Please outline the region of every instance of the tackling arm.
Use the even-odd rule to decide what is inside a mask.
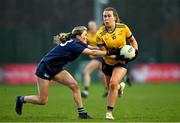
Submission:
[[[115,59],[116,55],[107,55],[106,57],[113,59]],[[105,46],[103,46],[99,48],[100,50],[105,51],[106,51],[106,50]]]
[[[100,47],[96,47],[89,45],[88,44],[88,48],[92,50],[98,50],[99,48]]]
[[[88,55],[93,55],[104,56],[108,53],[106,51],[96,50],[92,50],[88,48],[85,48],[82,53]]]

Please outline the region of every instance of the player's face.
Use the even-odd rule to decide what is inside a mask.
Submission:
[[[115,21],[115,17],[113,13],[113,11],[104,11],[103,14],[103,19],[105,26],[110,27],[114,26]]]
[[[97,29],[96,24],[95,22],[89,22],[88,24],[88,28],[90,32],[96,32]]]
[[[81,35],[80,37],[79,35],[79,39],[83,44],[87,44],[87,31],[84,31]]]

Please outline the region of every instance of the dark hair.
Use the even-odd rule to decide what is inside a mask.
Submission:
[[[72,38],[76,38],[77,35],[81,35],[84,31],[87,31],[87,28],[84,26],[76,26],[78,27],[73,27],[75,28],[71,31],[73,32],[65,33],[60,33],[60,34],[53,37],[54,39],[54,43],[60,44],[58,43],[64,43]]]
[[[119,15],[118,14],[116,9],[112,7],[108,7],[103,10],[105,11],[112,11],[114,16],[115,16],[116,20],[116,23],[120,23]]]

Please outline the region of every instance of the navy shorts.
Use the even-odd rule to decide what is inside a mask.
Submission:
[[[37,69],[36,68],[36,73],[35,74],[39,77],[46,80],[50,80],[58,73],[63,70],[63,67],[59,68],[58,67],[58,71],[52,71],[54,70],[47,65],[49,64],[46,64],[46,63],[42,61],[42,62],[39,63]]]
[[[97,60],[102,63],[103,62],[103,58],[101,57],[97,57],[93,59],[96,60]]]
[[[126,69],[128,68],[128,63],[124,64],[118,63],[114,65],[109,65],[106,63],[105,62],[103,59],[102,65],[102,69],[103,73],[107,76],[112,76],[112,72],[115,67],[122,67]]]

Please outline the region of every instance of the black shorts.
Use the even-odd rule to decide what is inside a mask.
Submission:
[[[53,69],[47,66],[49,65],[47,64],[46,63],[42,61],[42,62],[39,63],[37,69],[36,68],[36,73],[35,74],[39,77],[46,80],[50,80],[58,73],[63,70],[63,67],[58,68],[58,71],[53,71]]]
[[[123,64],[119,63],[118,63],[114,65],[109,65],[106,63],[105,62],[103,59],[102,65],[102,69],[103,73],[107,76],[112,76],[112,72],[115,67],[122,67],[126,69],[128,68],[128,63]]]

